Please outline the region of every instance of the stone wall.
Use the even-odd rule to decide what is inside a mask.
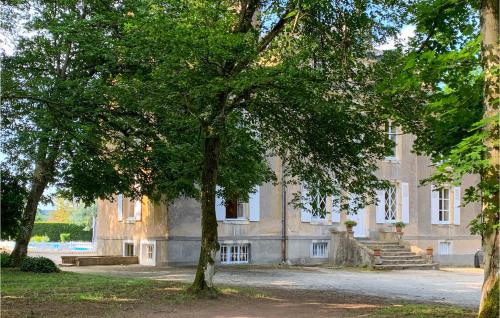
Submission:
[[[352,235],[345,231],[338,231],[332,230],[332,237],[330,247],[330,262],[336,265],[345,266],[372,266],[373,262],[373,251],[358,243],[357,240],[352,237]]]

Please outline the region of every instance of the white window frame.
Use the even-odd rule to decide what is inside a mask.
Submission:
[[[443,187],[438,190],[439,195],[438,196],[438,223],[441,224],[451,224],[452,209],[451,206],[452,201],[451,198],[451,192],[450,188],[446,187]],[[441,219],[441,217],[446,211],[447,213],[447,220]],[[443,206],[446,201],[447,203],[447,210],[441,207]],[[444,198],[444,194],[445,190],[448,194],[448,198]]]
[[[438,241],[438,249],[437,254],[440,255],[452,255],[453,253],[453,245],[451,241],[444,240],[442,241]],[[442,244],[444,244],[448,245],[447,249],[447,253],[443,253],[442,247],[441,249]]]
[[[132,244],[133,246],[133,256],[137,256],[136,250],[136,246],[133,240],[123,240],[122,245],[122,256],[128,256],[130,255],[126,255],[126,245],[128,244]]]
[[[324,209],[325,214],[323,215],[317,214],[315,215],[311,213],[311,223],[322,223],[327,222],[328,218],[327,216],[328,214],[328,199],[329,199],[327,195],[322,195],[318,193],[312,198],[315,202],[316,200],[316,205],[320,207],[323,202],[325,209]]]
[[[384,190],[384,219],[386,223],[394,223],[398,220],[398,216],[399,196],[398,185],[394,183],[393,183],[389,186],[392,188]],[[388,214],[387,208],[389,204],[389,206],[394,206],[394,210],[393,213]],[[392,216],[390,214],[394,214],[394,219],[386,218]],[[393,191],[394,193],[394,200],[392,200],[392,196],[391,195]],[[389,198],[389,203],[388,201]]]
[[[397,134],[397,130],[396,128],[391,121],[387,121],[387,129],[385,133],[387,134],[387,138],[392,141],[394,142],[393,153],[392,155],[387,156],[386,155],[384,159],[388,161],[397,161],[398,159],[398,149]]]
[[[242,212],[242,216],[237,216],[237,218],[227,218],[226,207],[225,205],[224,208],[224,223],[249,224],[250,204],[249,202],[245,202],[241,200],[237,200],[237,211],[238,207],[241,203]]]
[[[222,264],[248,264],[250,257],[250,243],[246,242],[225,242],[220,245],[219,255],[219,259]],[[232,260],[234,253],[234,249],[236,249],[236,260]]]
[[[310,246],[310,257],[313,258],[328,258],[328,256],[329,242],[324,240],[313,240]],[[315,249],[314,246],[319,244],[324,245],[325,245],[324,250],[324,254],[320,255],[315,255],[314,253]]]
[[[140,254],[139,252],[140,257],[139,261],[141,265],[143,265],[156,266],[157,246],[157,241],[155,240],[141,240],[140,243]],[[153,249],[152,254],[153,258],[149,260],[146,256],[147,256],[147,246],[153,246]],[[144,256],[147,258],[143,259],[143,257],[143,246],[146,250]]]

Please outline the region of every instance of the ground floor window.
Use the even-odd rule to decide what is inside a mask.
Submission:
[[[439,242],[438,253],[440,255],[450,255],[451,253],[451,242]]]
[[[153,258],[154,246],[151,244],[147,244],[146,247],[146,255],[147,259],[148,259],[152,260]]]
[[[249,250],[250,244],[222,244],[220,248],[220,257],[221,263],[225,264],[229,264],[248,263],[249,261]]]
[[[124,243],[124,256],[134,256],[134,244],[132,243]]]
[[[327,249],[328,245],[328,243],[327,242],[313,242],[312,245],[312,250],[311,255],[312,257],[323,258],[328,257]]]

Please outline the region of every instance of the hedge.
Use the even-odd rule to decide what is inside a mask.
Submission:
[[[70,235],[71,241],[92,241],[92,230],[84,230],[85,226],[69,223],[58,223],[40,222],[36,222],[33,229],[32,236],[39,235],[47,235],[50,239],[51,242],[60,242],[60,233],[69,233]]]

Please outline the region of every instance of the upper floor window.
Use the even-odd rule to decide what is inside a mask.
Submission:
[[[394,124],[390,122],[387,122],[385,128],[388,140],[392,141],[390,150],[387,152],[386,157],[388,159],[392,159],[396,158],[397,154],[396,149],[396,139],[397,135],[396,132],[396,128]]]
[[[312,217],[311,215],[311,220],[315,220],[317,221],[326,219],[326,208],[327,196],[323,194],[317,193],[317,194],[313,196],[312,200],[311,205],[313,212]]]
[[[396,185],[391,185],[385,192],[384,196],[384,200],[385,220],[388,221],[396,221],[397,213],[397,190]]]
[[[246,203],[240,200],[230,200],[226,202],[226,216],[225,214],[226,219],[241,219],[245,218],[245,207]]]
[[[448,223],[450,222],[450,192],[448,188],[441,188],[439,191],[439,222]]]

